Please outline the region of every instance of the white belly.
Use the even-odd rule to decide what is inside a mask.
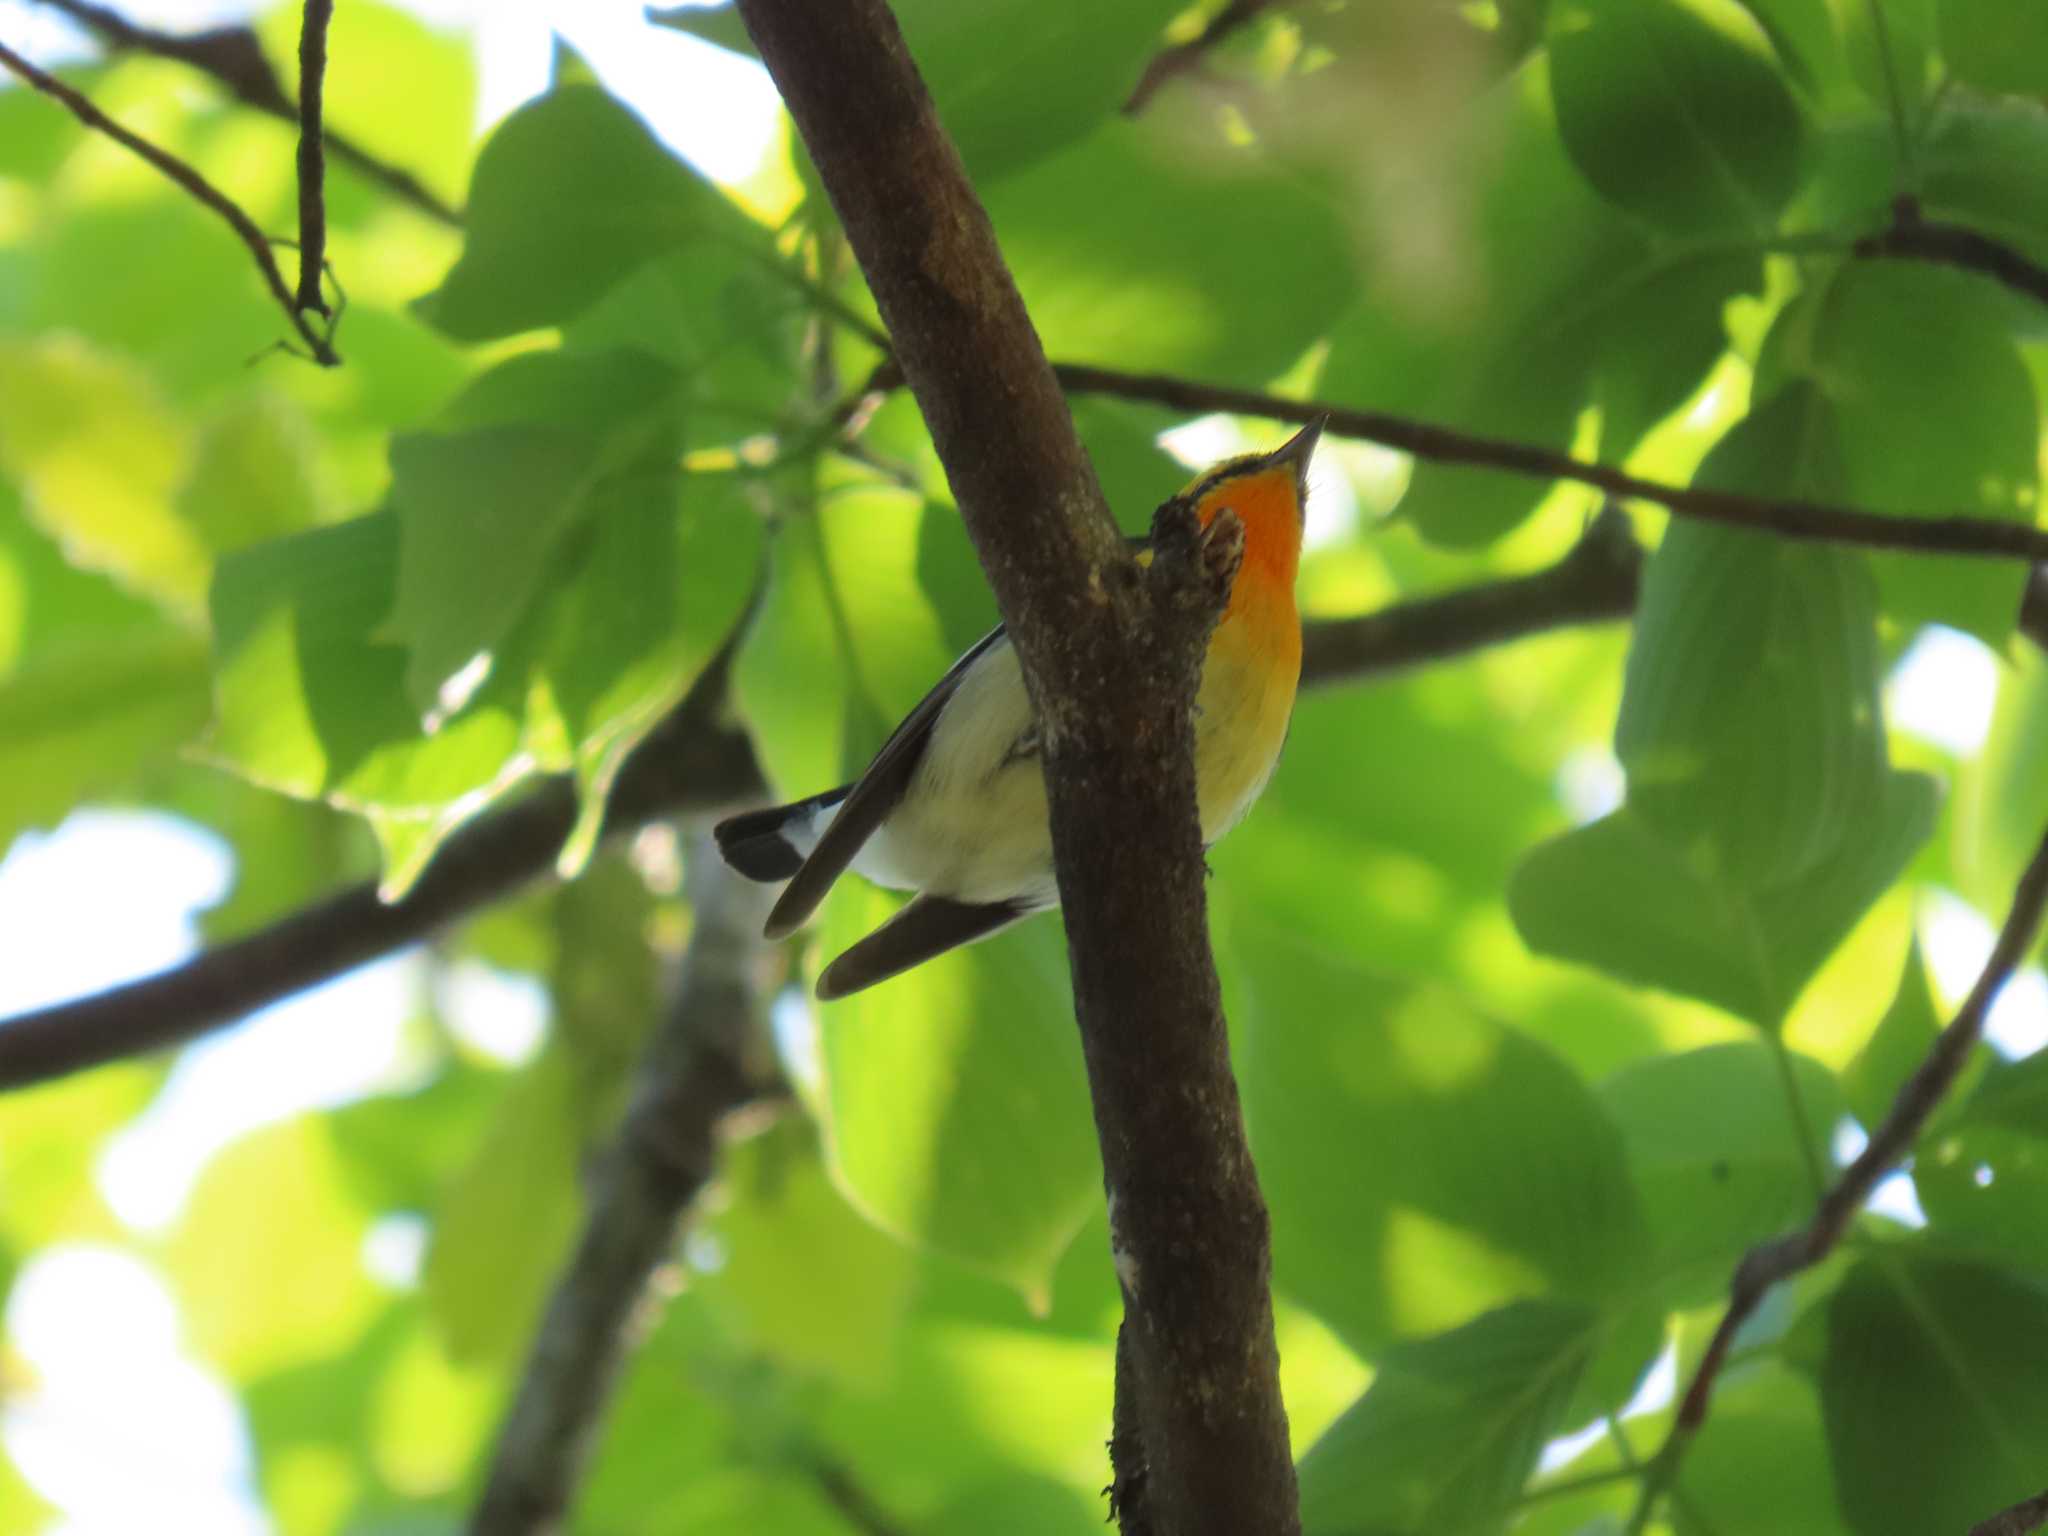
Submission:
[[[868,841],[852,864],[858,873],[887,888],[922,891],[971,903],[1021,900],[1033,905],[1057,904],[1048,811],[1040,757],[1012,751],[1033,721],[1016,653],[1006,638],[996,641],[968,672],[940,715],[905,798]],[[1293,701],[1292,677],[1282,693],[1268,688],[1271,672],[1226,643],[1213,646],[1204,671],[1196,717],[1199,804],[1204,844],[1216,842],[1247,813],[1273,771]]]

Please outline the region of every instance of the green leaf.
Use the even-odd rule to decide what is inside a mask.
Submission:
[[[1629,805],[1704,877],[1751,889],[1796,880],[1835,858],[1881,798],[1886,756],[1879,710],[1875,594],[1860,554],[1681,520],[1670,528],[1646,570],[1614,745],[1628,776]],[[1735,426],[1702,465],[1696,483],[1721,489],[1817,489],[1829,483],[1834,441],[1826,403],[1809,387],[1791,386]]]
[[[1062,930],[1042,916],[983,943],[950,953],[879,986],[819,1009],[828,1149],[837,1180],[867,1217],[905,1241],[938,1250],[1002,1281],[1043,1306],[1053,1266],[1101,1198],[1101,1170],[1071,1004]],[[898,901],[849,878],[827,903],[819,956],[827,960],[895,913]]]
[[[2037,1275],[2048,1268],[2048,1053],[2038,1052],[2016,1061],[1993,1060],[1966,1099],[1948,1106],[1924,1135],[1911,1163],[1914,1183],[1930,1222],[1930,1234],[1945,1250],[1975,1255],[2022,1273]]]
[[[583,1124],[576,1075],[567,1052],[547,1048],[504,1089],[495,1116],[465,1165],[450,1179],[436,1209],[422,1279],[425,1300],[451,1358],[462,1363],[507,1364],[527,1345],[550,1284],[567,1253],[582,1209],[577,1183]]]
[[[1935,0],[1886,0],[1881,6],[1868,3],[1842,6],[1838,10],[1851,77],[1881,114],[1904,121],[1891,129],[1892,134],[1914,135],[1921,129],[1929,106],[1928,94],[1938,66],[1935,56]]]
[[[727,1201],[703,1228],[723,1249],[724,1264],[698,1282],[714,1305],[736,1317],[737,1331],[765,1356],[797,1370],[823,1372],[857,1387],[877,1386],[892,1368],[915,1277],[915,1261],[900,1244],[879,1233],[854,1210],[828,1177],[811,1126],[788,1123],[726,1150],[720,1179]],[[818,1277],[830,1273],[833,1285],[820,1288]]]
[[[208,705],[206,650],[202,641],[180,629],[165,626],[40,655],[0,678],[0,850],[25,829],[53,826],[81,801],[127,785],[147,766],[161,760],[197,735],[206,720]]]
[[[464,253],[439,290],[420,302],[422,313],[447,334],[463,340],[482,340],[568,321],[644,263],[697,239],[759,244],[764,235],[692,169],[664,149],[626,107],[593,86],[571,86],[552,92],[509,116],[484,146],[471,184]]]
[[[197,533],[175,510],[172,497],[186,467],[186,432],[144,373],[127,359],[97,350],[72,335],[0,344],[0,467],[20,482],[28,516],[62,546],[72,565],[106,573],[130,590],[181,610],[194,610],[205,587],[210,559]]]
[[[1923,1061],[1941,1029],[1921,948],[1917,936],[1910,947],[1896,997],[1866,1044],[1843,1072],[1842,1083],[1851,1110],[1865,1127],[1874,1128],[1889,1114],[1900,1088]]]
[[[1697,1511],[1696,1522],[1719,1536],[1850,1536],[1840,1514],[1815,1389],[1806,1376],[1768,1359],[1754,1366],[1731,1368],[1716,1387],[1711,1416],[1684,1458],[1676,1485],[1687,1511]]]
[[[1738,1259],[1754,1244],[1787,1231],[1809,1213],[1814,1199],[1808,1167],[1828,1168],[1832,1130],[1843,1113],[1842,1093],[1826,1069],[1806,1056],[1792,1058],[1806,1124],[1812,1133],[1811,1160],[1799,1150],[1799,1134],[1771,1048],[1763,1043],[1734,1043],[1649,1059],[1622,1069],[1601,1086],[1600,1097],[1622,1133],[1632,1176],[1644,1199],[1658,1293],[1679,1309],[1705,1305],[1723,1295]]]
[[[1083,0],[984,0],[968,10],[944,0],[902,0],[891,8],[947,131],[977,184],[983,187],[1045,158],[1113,116],[1164,39],[1165,27],[1184,7],[1180,0],[1135,0],[1109,8]],[[689,6],[650,12],[650,18],[752,58],[754,51],[734,8]]]
[[[400,890],[435,843],[533,765],[522,749],[527,662],[514,645],[464,707],[428,735],[412,709],[405,687],[407,653],[379,637],[397,586],[398,529],[395,515],[382,513],[251,547],[222,559],[212,591],[217,717],[206,748],[213,758],[255,782],[305,799],[317,798],[412,829],[411,859],[388,880]]]
[[[1960,222],[1995,234],[2040,262],[2048,261],[2048,119],[2033,102],[2006,100],[1988,102],[1956,92],[1932,118],[1920,156],[1923,206],[1929,217]]]
[[[1247,1124],[1273,1214],[1276,1284],[1313,1310],[1356,1349],[1371,1353],[1390,1337],[1438,1330],[1532,1292],[1596,1300],[1616,1298],[1637,1278],[1646,1249],[1643,1219],[1616,1130],[1582,1082],[1543,1045],[1480,1016],[1442,989],[1374,975],[1244,913],[1232,912],[1224,953]]]
[[[1786,379],[1805,379],[1827,399],[1833,461],[1841,467],[1839,486],[1809,485],[1811,492],[1836,491],[1854,506],[1911,518],[1961,514],[2030,524],[2038,497],[2040,402],[2011,334],[2014,313],[1994,287],[1970,276],[1921,263],[1851,261],[1788,308],[1772,329],[1758,366],[1758,395],[1771,394]],[[1937,621],[1975,633],[1995,647],[2013,631],[2026,572],[2016,563],[1898,551],[1871,556],[1886,612],[1905,625]]]
[[[207,1166],[170,1240],[167,1261],[192,1339],[211,1361],[238,1379],[258,1375],[345,1349],[375,1311],[376,1296],[359,1260],[369,1213],[352,1198],[331,1138],[318,1118],[307,1116],[258,1131],[235,1143]]]
[[[987,189],[987,205],[1011,268],[1049,355],[1061,359],[1178,372],[1219,382],[1260,385],[1290,366],[1351,301],[1355,288],[1348,233],[1330,205],[1279,172],[1197,164],[1138,124],[1119,119],[1061,153]]]
[[[254,390],[235,399],[201,430],[191,471],[178,494],[178,510],[214,553],[222,553],[328,521],[329,501],[320,484],[319,444],[307,418],[278,393]]]
[[[1982,749],[1959,765],[1953,855],[1963,893],[1983,911],[2003,911],[2010,902],[2022,871],[2048,824],[2048,661],[2033,647],[2016,648],[2002,667],[1991,726]]]
[[[1820,1378],[1822,1404],[1843,1516],[1858,1536],[1923,1536],[1930,1531],[1960,1531],[2041,1490],[2041,1448],[2048,1443],[2048,1404],[2038,1386],[2048,1375],[2048,1295],[2035,1284],[1981,1266],[1943,1262],[1891,1248],[1860,1261],[1845,1278],[1827,1310],[1827,1351]]]
[[[580,816],[560,861],[566,874],[580,867],[594,845],[610,788],[626,758],[693,683],[739,622],[758,585],[764,538],[762,524],[731,477],[699,476],[665,477],[620,481],[592,497],[590,528],[571,577],[559,590],[546,617],[546,638],[538,666],[569,734],[580,795]]]
[[[2048,10],[2005,0],[1939,0],[1938,25],[1943,59],[1956,78],[1985,92],[2038,96],[2048,78]]]
[[[1797,105],[1775,65],[1769,41],[1751,16],[1731,0],[1559,0],[1550,9],[1549,37],[1560,133],[1576,164],[1595,188],[1621,207],[1673,233],[1762,232],[1770,228],[1798,179],[1803,122]]]
[[[404,435],[393,441],[391,503],[400,520],[400,563],[391,632],[410,646],[407,689],[422,714],[442,713],[442,685],[480,657],[490,666],[493,651],[522,617],[559,561],[565,535],[590,515],[592,494],[602,485],[616,491],[623,476],[633,490],[658,498],[674,486],[677,439],[673,371],[643,352],[539,352],[514,358],[474,380],[444,413],[445,433]]]
[[[391,506],[399,521],[399,561],[391,633],[409,648],[405,687],[420,714],[431,717],[460,706],[442,697],[444,683],[478,662],[491,667],[495,649],[532,602],[558,542],[586,512],[598,444],[586,436],[535,426],[491,428],[453,435],[412,435],[394,440]]]
[[[1592,1316],[1583,1308],[1547,1302],[1520,1302],[1485,1314],[1455,1331],[1394,1346],[1381,1358],[1372,1386],[1312,1447],[1300,1465],[1302,1524],[1306,1536],[1338,1536],[1366,1530],[1385,1536],[1468,1533],[1499,1529],[1548,1439],[1563,1427],[1563,1414],[1598,1337]]]
[[[1864,827],[1829,861],[1788,882],[1749,891],[1696,869],[1628,808],[1543,844],[1527,855],[1508,888],[1509,910],[1525,942],[1536,952],[1596,967],[1621,980],[1700,998],[1769,1029],[1781,1023],[1796,997],[1869,906],[1895,881],[1933,827],[1937,796],[1934,782],[1920,774],[1894,773]]]

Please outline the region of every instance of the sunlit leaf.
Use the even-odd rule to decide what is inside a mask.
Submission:
[[[1898,1092],[1926,1056],[1943,1024],[1937,1013],[1922,948],[1916,938],[1908,954],[1895,998],[1862,1050],[1841,1076],[1849,1107],[1866,1127],[1877,1127],[1891,1111]]]
[[[494,133],[479,155],[468,201],[468,235],[462,258],[436,293],[422,301],[422,312],[450,336],[479,341],[568,320],[645,262],[695,240],[755,242],[760,233],[707,182],[658,143],[640,120],[614,98],[593,87],[577,85],[552,92],[514,113]]]
[[[1390,1337],[1447,1328],[1519,1296],[1544,1293],[1598,1300],[1617,1296],[1636,1278],[1645,1253],[1643,1221],[1615,1128],[1586,1087],[1540,1044],[1481,1017],[1444,991],[1365,973],[1339,956],[1305,947],[1269,925],[1238,917],[1231,926],[1238,1064],[1254,1151],[1273,1209],[1276,1283],[1316,1312],[1353,1346],[1371,1352]]]
[[[1508,892],[1511,912],[1526,943],[1537,952],[1598,967],[1623,980],[1703,999],[1768,1028],[1780,1023],[1798,994],[1871,903],[1897,878],[1932,828],[1937,797],[1933,782],[1919,774],[1892,774],[1868,825],[1827,864],[1784,884],[1750,892],[1715,880],[1690,865],[1631,810],[1623,810],[1537,847],[1524,859]]]

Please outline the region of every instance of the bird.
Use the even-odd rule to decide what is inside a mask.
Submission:
[[[717,847],[728,866],[757,883],[788,882],[764,925],[768,940],[784,939],[804,925],[848,868],[879,885],[915,894],[894,916],[834,959],[819,975],[814,993],[822,1002],[844,997],[1059,904],[1037,727],[1018,656],[1000,625],[966,652],[894,730],[857,781],[784,805],[734,815],[713,827]],[[1243,530],[1243,554],[1207,648],[1194,711],[1197,800],[1204,847],[1212,846],[1247,813],[1277,767],[1301,674],[1301,628],[1294,593],[1308,494],[1308,468],[1325,421],[1319,417],[1274,452],[1232,458],[1207,469],[1180,494],[1206,533],[1218,516],[1234,515]],[[1150,540],[1134,540],[1141,563],[1149,560]]]

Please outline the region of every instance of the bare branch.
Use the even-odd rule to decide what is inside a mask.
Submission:
[[[1208,51],[1273,6],[1276,0],[1230,0],[1207,24],[1196,37],[1161,50],[1148,63],[1142,76],[1122,106],[1123,114],[1134,116],[1142,112],[1157,92],[1171,80],[1197,71]]]
[[[1137,1378],[1136,1416],[1148,1463],[1147,1504],[1176,1536],[1286,1536],[1300,1527],[1268,1293],[1268,1224],[1244,1137],[1207,927],[1189,709],[1221,595],[1188,538],[1143,570],[1123,546],[982,209],[883,0],[740,0],[740,13],[805,142],[871,288],[1015,643],[1042,727],[1057,876],[1067,919],[1074,992],[1119,1247],[1142,1279],[1126,1288],[1126,1321]]]
[[[272,253],[270,241],[243,210],[186,162],[142,138],[103,114],[89,99],[0,43],[0,64],[40,91],[65,105],[80,121],[138,155],[227,222],[248,249],[265,282],[313,358],[323,366],[336,366],[340,362],[326,334],[309,323],[299,310]]]
[[[16,1088],[186,1041],[239,1020],[257,1008],[410,945],[548,873],[576,818],[575,788],[567,777],[548,780],[519,802],[479,817],[449,838],[417,885],[402,900],[386,905],[369,882],[344,890],[247,937],[222,945],[156,975],[0,1022],[0,1090]],[[606,833],[630,830],[658,817],[756,799],[764,792],[749,742],[722,721],[725,685],[723,657],[625,765],[606,807]]]
[[[1820,1261],[1834,1248],[1879,1181],[1907,1154],[1962,1070],[1981,1035],[1987,1011],[2031,947],[2048,903],[2048,834],[2044,837],[2019,882],[2009,914],[1990,956],[1966,1000],[1895,1098],[1894,1106],[1858,1156],[1823,1195],[1808,1226],[1750,1250],[1739,1265],[1731,1283],[1730,1302],[1683,1398],[1671,1431],[1646,1480],[1635,1518],[1639,1527],[1658,1495],[1670,1484],[1687,1444],[1707,1420],[1713,1389],[1738,1332],[1775,1285]]]
[[[181,62],[207,75],[245,106],[291,122],[299,116],[265,54],[254,30],[245,26],[223,27],[186,35],[170,34],[138,26],[109,7],[86,0],[38,0],[84,25],[111,52],[137,52]],[[459,226],[463,217],[410,173],[378,157],[337,132],[324,133],[325,147],[357,172],[440,223]]]
[[[1894,222],[1887,230],[1858,240],[1852,248],[1856,256],[1868,259],[1906,259],[1945,265],[1985,276],[2032,300],[2048,306],[2048,271],[2012,247],[1968,227],[1923,219],[1916,198],[1900,197],[1894,204]]]
[[[1972,1528],[1968,1536],[2030,1536],[2048,1523],[2048,1490],[1980,1522]]]
[[[297,152],[299,234],[299,272],[294,304],[298,310],[311,310],[327,318],[330,312],[322,292],[326,236],[326,214],[324,198],[323,107],[327,30],[332,17],[333,0],[304,0],[299,51],[300,75],[300,137]]]
[[[1562,479],[1595,487],[1613,496],[1652,502],[1686,518],[1771,533],[1788,538],[1951,555],[2048,561],[2048,531],[2030,524],[1970,516],[1906,517],[1799,499],[1761,498],[1701,487],[1676,487],[1534,445],[1497,439],[1375,411],[1354,410],[1332,402],[1295,400],[1254,391],[1084,365],[1062,364],[1055,371],[1068,390],[1145,401],[1196,414],[1220,411],[1304,424],[1327,415],[1329,433],[1380,444],[1432,462],[1494,469],[1541,479]]]
[[[636,1330],[632,1323],[657,1269],[672,1251],[686,1210],[715,1173],[720,1127],[733,1112],[759,1098],[774,1081],[759,1028],[756,980],[763,948],[759,933],[770,892],[727,871],[707,836],[694,839],[685,868],[693,925],[674,1004],[641,1060],[618,1138],[588,1189],[588,1213],[578,1244],[552,1294],[506,1420],[470,1528],[481,1536],[516,1536],[558,1530],[566,1514]]]
[[[1394,605],[1351,619],[1322,620],[1304,626],[1303,686],[1331,685],[1467,653],[1482,646],[1514,640],[1564,626],[1627,618],[1636,605],[1643,555],[1622,509],[1604,508],[1572,550],[1555,565],[1531,575],[1492,582]]]

